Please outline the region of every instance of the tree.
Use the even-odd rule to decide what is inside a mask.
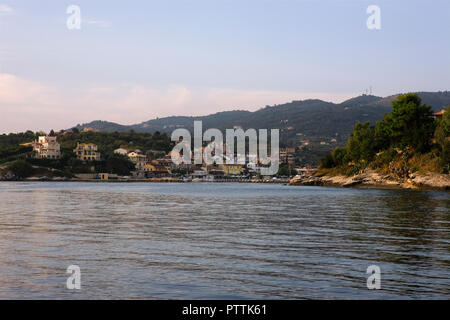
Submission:
[[[345,148],[337,147],[334,151],[332,155],[333,155],[333,160],[336,166],[345,165],[348,160],[348,154],[346,149]]]
[[[435,126],[435,122],[432,116],[431,106],[421,105],[421,100],[417,94],[411,93],[401,95],[392,103],[393,107],[392,111],[384,117],[384,119],[377,124],[377,136],[382,144],[382,149],[387,149],[391,146],[396,147],[403,148],[407,146],[411,146],[417,151],[422,153],[428,151],[430,147],[430,139],[432,138]]]
[[[320,160],[319,168],[332,168],[336,166],[335,162],[334,161],[333,157],[331,153],[330,153],[326,155]]]
[[[438,122],[434,135],[436,143],[439,148],[441,161],[445,172],[448,172],[450,169],[450,105],[446,110],[442,117]]]
[[[113,173],[120,175],[129,175],[131,171],[135,170],[135,166],[128,158],[128,157],[118,154],[112,154],[107,157],[107,158],[104,164],[104,168],[106,172]]]
[[[375,126],[370,126],[370,122],[360,123],[358,122],[355,126],[347,145],[347,153],[350,159],[354,161],[361,161],[359,160],[371,161],[376,153],[375,134]],[[339,156],[343,156],[340,153]]]

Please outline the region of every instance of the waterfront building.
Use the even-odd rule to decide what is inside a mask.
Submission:
[[[216,169],[212,169],[208,171],[208,176],[213,176],[215,178],[223,178],[224,176],[225,175],[223,170]]]
[[[281,163],[286,163],[292,166],[294,165],[295,161],[294,157],[295,149],[296,148],[290,147],[286,148],[281,148],[279,152],[279,158]]]
[[[142,154],[140,151],[141,150],[138,150],[128,153],[128,157],[132,163],[133,162],[135,164],[135,168],[140,171],[147,163],[147,156]]]
[[[225,176],[236,175],[241,175],[243,172],[243,166],[240,164],[221,164],[219,167],[224,173]]]
[[[77,146],[73,151],[76,155],[77,159],[84,161],[98,161],[101,159],[101,155],[98,151],[98,146],[92,143],[81,143],[77,142]]]
[[[118,176],[117,174],[105,173],[100,173],[96,176],[102,181],[114,180],[118,180]]]
[[[36,158],[53,159],[57,159],[61,158],[60,145],[57,141],[57,138],[52,136],[39,136],[38,140],[32,143],[33,149],[33,156]]]
[[[146,173],[151,173],[149,174],[156,172],[157,170],[156,165],[154,165],[152,164],[148,163],[146,164],[142,167],[142,171],[144,171]]]
[[[204,170],[194,170],[194,172],[192,174],[192,178],[203,178],[207,176],[208,174],[208,172]]]
[[[142,167],[142,171],[144,172],[145,177],[149,178],[158,177],[164,177],[169,176],[169,171],[166,167],[159,165],[149,164],[147,164]]]
[[[156,159],[154,162],[152,160],[152,163],[155,163],[162,166],[169,168],[171,167],[175,167],[175,165],[172,161],[171,157],[167,155],[161,158]]]

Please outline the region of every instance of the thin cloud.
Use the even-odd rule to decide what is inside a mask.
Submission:
[[[3,4],[0,4],[0,15],[11,15],[15,13],[15,10],[11,7],[7,5]]]
[[[178,115],[195,116],[212,114],[221,111],[244,109],[254,111],[264,106],[311,98],[317,98],[335,102],[342,101],[352,96],[345,94],[306,93],[263,90],[247,90],[228,88],[194,88],[183,86],[172,86],[161,88],[157,88],[132,84],[103,87],[93,87],[70,89],[28,80],[10,74],[0,73],[0,108],[2,115],[0,122],[0,133],[5,133],[32,130],[45,130],[70,128],[78,123],[83,123],[101,119],[126,124],[138,123],[158,117]]]
[[[82,19],[82,23],[85,24],[95,26],[101,28],[108,28],[112,27],[112,26],[111,22],[105,20],[87,19]]]

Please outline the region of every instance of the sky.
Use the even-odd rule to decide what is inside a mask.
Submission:
[[[0,133],[71,128],[77,124],[100,119],[130,125],[155,118],[176,115],[204,115],[227,110],[256,110],[265,106],[312,98],[338,102],[361,94],[371,87],[374,95],[385,96],[403,92],[450,90],[450,0],[369,0],[166,0],[162,1],[68,0],[0,0]],[[69,29],[66,22],[72,15],[66,11],[71,4],[80,7],[81,29]],[[380,7],[380,29],[369,29],[367,9],[371,4]]]

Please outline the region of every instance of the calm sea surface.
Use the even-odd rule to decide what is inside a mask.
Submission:
[[[22,183],[2,182],[0,186],[0,298],[87,299],[121,298],[180,299],[294,299],[329,298],[348,299],[357,298],[450,299],[450,195],[444,192],[343,189],[254,184],[166,184],[139,183],[117,184],[45,182]],[[81,291],[66,289],[66,270],[69,265],[78,265],[81,269]],[[370,264],[381,267],[381,290],[368,290],[366,269]]]

